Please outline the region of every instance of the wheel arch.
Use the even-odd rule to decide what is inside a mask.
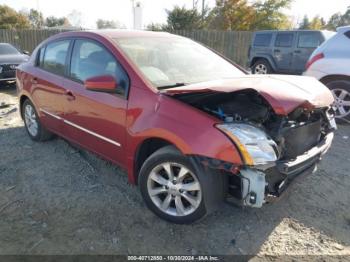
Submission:
[[[139,172],[144,162],[146,161],[148,157],[161,148],[167,146],[172,146],[177,149],[181,152],[182,151],[178,149],[175,144],[163,138],[155,137],[150,137],[152,138],[147,138],[140,143],[139,144],[136,150],[134,155],[133,174],[133,180],[136,185],[138,181]]]
[[[325,76],[318,81],[323,82],[321,83],[326,84],[334,80],[346,80],[350,81],[350,76],[346,75],[336,74],[332,75],[329,75]]]
[[[27,100],[31,101],[29,97],[25,95],[21,95],[19,101],[19,109],[21,118],[23,119],[23,116],[22,107],[25,101]]]
[[[268,56],[264,56],[260,55],[262,56],[257,56],[253,58],[250,64],[250,67],[254,67],[252,66],[259,60],[264,60],[268,62],[273,70],[276,71],[276,67],[272,59]]]

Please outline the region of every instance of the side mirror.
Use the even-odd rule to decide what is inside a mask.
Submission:
[[[89,78],[85,80],[84,85],[87,90],[95,91],[99,92],[103,92],[114,93],[116,92],[117,85],[116,81],[114,77],[109,75],[104,75],[102,76],[98,76]]]
[[[30,55],[30,52],[26,50],[23,50],[22,53],[28,55]]]

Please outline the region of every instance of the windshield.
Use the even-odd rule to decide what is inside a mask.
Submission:
[[[16,48],[9,44],[0,44],[0,55],[4,55],[19,54],[19,52]]]
[[[242,71],[215,53],[201,45],[189,39],[177,37],[146,37],[142,38],[123,38],[115,40],[124,52],[142,72],[152,84],[159,89],[184,85],[212,80],[235,77],[245,75]]]

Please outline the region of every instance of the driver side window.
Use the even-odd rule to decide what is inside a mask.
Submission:
[[[124,70],[117,61],[113,55],[109,52],[101,45],[93,41],[80,39],[75,41],[72,53],[72,56],[70,68],[70,74],[71,78],[83,83],[87,79],[93,77],[105,75],[110,75],[114,77],[117,81],[118,88],[116,90],[118,94],[125,96],[129,85],[129,78]]]

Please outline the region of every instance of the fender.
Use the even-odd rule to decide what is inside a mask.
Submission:
[[[253,61],[256,60],[261,59],[265,59],[269,62],[271,66],[274,71],[278,71],[277,67],[272,56],[268,54],[263,53],[261,54],[256,54],[253,58],[250,63],[250,67],[254,66],[253,65]]]
[[[143,93],[149,91],[136,88],[131,88],[130,92],[127,116],[127,168],[129,181],[135,184],[134,163],[135,156],[139,147],[146,139],[155,138],[161,139],[168,142],[176,147],[185,155],[196,155],[228,162],[237,165],[242,165],[242,160],[240,154],[231,140],[214,126],[221,121],[209,115],[182,102],[160,93],[154,96],[149,96]]]

